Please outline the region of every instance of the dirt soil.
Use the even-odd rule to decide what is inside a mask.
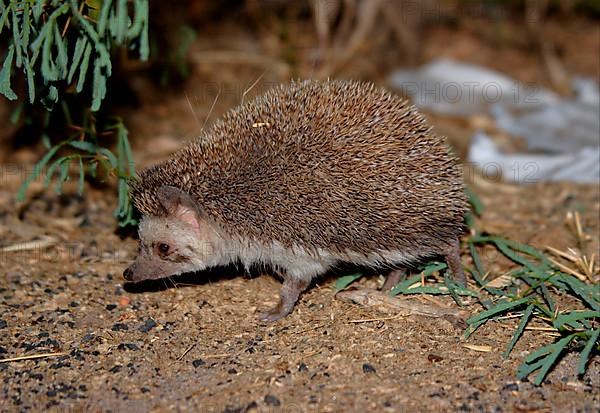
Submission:
[[[0,358],[56,353],[46,358],[0,363],[0,412],[84,411],[139,412],[193,411],[206,412],[420,412],[472,411],[493,412],[597,412],[600,406],[600,359],[592,358],[586,376],[576,378],[577,356],[566,356],[540,387],[516,379],[516,368],[530,351],[555,339],[543,330],[527,330],[508,360],[501,356],[518,322],[512,319],[487,324],[467,340],[463,330],[445,320],[420,317],[390,317],[368,308],[342,302],[333,295],[333,277],[324,277],[303,295],[291,316],[267,326],[257,322],[257,312],[276,304],[280,282],[268,275],[246,275],[239,269],[231,268],[135,285],[126,284],[120,274],[136,254],[136,241],[132,234],[117,231],[112,213],[116,203],[114,188],[88,187],[80,198],[68,184],[63,197],[35,182],[25,203],[16,205],[14,194],[31,162],[42,152],[24,148],[5,161],[0,196],[0,239],[3,246],[18,245],[23,250],[0,253]],[[281,81],[288,63],[280,56],[287,43],[273,35],[247,32],[237,27],[208,27],[192,45],[192,72],[183,90],[164,92],[140,76],[131,87],[143,99],[140,108],[124,108],[139,167],[163,158],[198,133],[209,113],[210,122],[241,99],[243,91],[274,62],[285,69],[267,71],[251,95],[268,87],[268,82]],[[483,229],[543,248],[548,245],[564,250],[577,242],[565,223],[566,211],[579,211],[585,231],[591,235],[590,252],[599,252],[600,190],[596,185],[548,184],[517,186],[494,182],[472,174],[469,184],[487,208],[478,223]],[[484,63],[525,81],[539,79],[540,63],[529,49],[510,43],[501,47],[489,40],[497,28],[474,25],[475,29],[460,26],[431,28],[424,41],[423,59],[441,55]],[[597,77],[600,29],[587,21],[556,25],[564,56],[569,56],[569,71]],[[468,122],[430,117],[435,125],[463,155],[474,127]],[[365,49],[341,77],[369,78],[385,85],[384,74]],[[485,262],[494,277],[507,271],[513,264],[489,253]],[[373,275],[359,280],[357,287],[377,287],[383,278]],[[241,52],[225,56],[212,51],[224,46]],[[211,107],[220,87],[226,85],[230,93],[221,93],[211,114]],[[451,299],[434,298],[439,305],[455,306]],[[585,42],[572,40],[584,30],[589,30]],[[307,37],[311,27],[290,28]],[[465,308],[470,314],[482,310],[476,303]],[[518,37],[508,23],[503,33]],[[465,250],[462,264],[472,265]],[[249,59],[249,52],[265,60]],[[301,45],[296,59],[302,61]],[[308,76],[300,70],[295,76]]]

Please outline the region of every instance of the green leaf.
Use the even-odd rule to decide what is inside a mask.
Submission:
[[[471,256],[473,260],[474,265],[479,277],[483,277],[485,274],[485,270],[482,263],[479,255],[473,242],[468,242],[469,251]],[[480,286],[484,287],[483,286],[482,282],[478,281]]]
[[[521,336],[533,312],[535,305],[533,304],[529,304],[520,320],[519,324],[512,337],[511,341],[508,346],[503,355],[504,358],[507,358],[510,354],[517,342]]]
[[[518,307],[526,303],[531,302],[532,298],[530,297],[525,297],[512,301],[502,300],[497,304],[495,306],[472,317],[467,320],[467,324],[472,324],[483,320],[488,319],[505,312]]]
[[[553,321],[553,326],[557,329],[562,329],[567,324],[571,324],[575,328],[583,328],[578,322],[579,320],[596,318],[600,318],[600,311],[570,311],[559,314]]]
[[[25,105],[24,102],[18,102],[16,106],[14,111],[12,112],[10,117],[10,121],[13,125],[17,124],[20,118],[23,111]]]
[[[47,96],[43,99],[42,103],[47,110],[50,111],[52,110],[53,106],[58,100],[58,89],[53,85],[52,85],[48,88],[48,92]]]
[[[117,169],[118,165],[118,162],[116,156],[109,150],[105,148],[100,148],[99,151],[102,154],[107,158],[110,164],[113,169]]]
[[[590,356],[592,350],[595,345],[598,345],[598,340],[600,333],[600,329],[596,329],[591,331],[591,335],[584,348],[581,353],[580,359],[578,363],[578,375],[583,375],[586,370],[586,366]]]
[[[547,356],[536,377],[534,381],[534,384],[539,386],[542,382],[552,367],[555,363],[566,347],[575,336],[576,335],[570,335],[563,338],[553,345],[552,353]]]
[[[90,162],[88,165],[88,173],[92,178],[96,178],[97,176],[97,162]]]
[[[69,168],[72,158],[70,157],[64,157],[64,159],[60,164],[60,175],[57,183],[55,187],[55,191],[57,195],[62,193],[62,188],[63,184],[69,179],[68,171],[69,173]]]
[[[15,46],[16,54],[16,65],[19,69],[22,65],[22,49],[27,46],[23,43],[21,35],[19,32],[18,15],[15,9],[16,6],[14,2],[11,2],[11,7],[13,7],[12,18],[13,43],[16,47]]]
[[[60,148],[63,144],[59,144],[51,148],[44,156],[35,166],[33,172],[29,175],[26,178],[19,189],[17,193],[16,199],[20,202],[24,200],[25,196],[25,192],[30,184],[39,177],[41,172],[48,162],[55,154]]]
[[[33,7],[33,14],[36,25],[38,23],[40,18],[43,11],[44,4],[46,0],[37,0],[34,6]],[[1,27],[0,30],[1,32]]]
[[[29,0],[24,2],[22,17],[23,15],[23,27],[22,34],[21,39],[22,37],[22,44],[23,50],[25,57],[27,54],[27,47],[29,44],[29,37],[31,28],[30,15],[30,4]]]
[[[31,65],[35,65],[41,46],[45,43],[46,37],[49,35],[51,26],[45,23],[42,27],[38,35],[35,40],[31,43],[29,47],[32,52]]]
[[[127,38],[132,39],[139,36],[144,26],[145,22],[147,18],[147,10],[143,10],[147,7],[147,1],[143,0],[135,0],[134,3],[134,15],[132,24],[129,29],[127,33]]]
[[[8,20],[8,14],[11,9],[11,6],[9,5],[5,7],[0,17],[0,33],[1,33],[7,20]]]
[[[125,179],[119,177],[118,182],[118,207],[114,215],[119,218],[125,217],[127,213],[128,197],[128,188]]]
[[[564,283],[590,307],[596,311],[600,310],[600,304],[594,293],[597,294],[593,287],[588,286],[577,279],[573,276],[566,274],[561,274],[554,279]]]
[[[10,44],[7,55],[3,64],[2,70],[0,72],[0,93],[10,100],[16,100],[17,96],[11,88],[11,71],[14,55],[14,45]]]
[[[54,34],[55,44],[58,52],[57,57],[58,76],[60,80],[66,79],[68,72],[67,68],[68,62],[66,40],[62,38],[57,23],[54,26]]]
[[[390,292],[390,295],[395,296],[399,294],[403,293],[411,286],[421,281],[421,275],[415,275],[411,277],[410,277],[393,287]]]
[[[74,140],[69,142],[69,145],[75,148],[92,154],[96,154],[98,151],[98,146],[88,141],[84,141]]]
[[[71,0],[70,2],[72,14],[76,18],[78,22],[94,43],[99,43],[99,38],[98,34],[91,25],[78,10],[78,5],[76,0]]]
[[[362,272],[349,275],[343,276],[339,278],[335,281],[334,288],[334,292],[338,292],[346,288],[351,284],[363,276]]]
[[[123,44],[126,36],[128,24],[127,0],[117,0],[116,17],[116,42],[121,45]]]
[[[44,181],[44,187],[47,188],[49,187],[53,176],[56,170],[60,165],[67,157],[61,157],[52,162],[48,169],[47,169]]]
[[[438,271],[440,271],[447,268],[447,265],[444,263],[431,262],[427,264],[426,265],[422,272],[426,278],[428,276]]]
[[[459,294],[457,290],[458,284],[453,280],[451,280],[449,276],[445,273],[444,276],[444,282],[447,289],[449,293],[453,299],[459,306],[463,306],[463,304],[459,297]]]
[[[82,91],[85,81],[88,69],[90,57],[91,52],[92,48],[91,44],[88,42],[85,47],[79,73],[78,81],[76,87],[76,92],[79,93]]]
[[[140,38],[140,49],[139,53],[142,61],[146,61],[149,57],[149,53],[150,47],[149,49],[148,26],[148,4],[147,0],[139,0],[143,8],[138,12],[145,15],[144,26]]]
[[[42,51],[42,55],[41,72],[44,79],[46,83],[58,80],[58,71],[52,57],[51,52],[52,44],[54,40],[53,29],[55,24],[55,20],[50,20],[46,23],[49,27],[49,32],[47,36],[45,36]]]
[[[98,62],[97,58],[93,73],[93,84],[92,101],[91,110],[95,112],[99,110],[102,101],[105,96],[106,92],[106,78],[102,71],[102,66]]]
[[[48,150],[52,147],[50,139],[47,133],[43,132],[45,133],[42,133],[42,143],[47,150]]]
[[[28,56],[25,54],[24,63],[24,71],[26,75],[29,100],[30,104],[33,104],[35,100],[35,85],[34,80],[35,72],[32,67]]]
[[[104,35],[106,30],[107,21],[111,5],[111,0],[103,0],[102,5],[101,14],[100,12],[100,17],[96,26],[97,28],[98,33],[101,38],[105,36]]]
[[[68,83],[71,83],[74,75],[78,67],[83,55],[84,50],[88,42],[87,38],[83,37],[79,37],[76,42],[74,50],[70,69],[67,78]]]

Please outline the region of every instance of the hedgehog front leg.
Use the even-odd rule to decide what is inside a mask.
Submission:
[[[264,322],[274,322],[286,316],[291,313],[300,295],[310,284],[310,279],[298,279],[285,274],[283,284],[281,289],[279,302],[276,307],[266,312],[262,313],[259,317],[260,320]]]
[[[456,239],[449,248],[444,251],[445,258],[449,268],[451,270],[454,280],[458,282],[461,286],[466,286],[466,280],[464,272],[462,266],[460,254],[460,243],[459,239]]]

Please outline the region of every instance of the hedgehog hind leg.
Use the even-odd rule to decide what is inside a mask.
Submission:
[[[404,268],[398,268],[390,271],[386,277],[385,281],[382,287],[381,286],[381,291],[386,292],[386,293],[390,291],[398,284],[406,279],[407,274],[407,270]]]
[[[453,241],[451,245],[444,250],[443,254],[454,279],[458,283],[463,286],[466,286],[466,278],[463,269],[461,261],[460,252],[460,241],[458,238]]]
[[[278,304],[272,309],[262,313],[259,316],[259,320],[268,323],[273,322],[285,317],[292,312],[300,295],[310,284],[311,280],[303,279],[299,279],[285,275],[281,290]]]

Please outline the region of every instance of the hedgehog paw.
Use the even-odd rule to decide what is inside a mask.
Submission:
[[[283,318],[292,312],[295,305],[301,293],[307,288],[310,283],[310,281],[296,279],[289,277],[284,277],[284,280],[282,288],[280,292],[280,297],[279,302],[276,307],[259,315],[259,320],[263,322],[273,322]]]
[[[283,318],[289,314],[293,309],[293,305],[289,310],[281,308],[279,304],[276,307],[270,310],[260,313],[258,317],[259,321],[267,323],[271,323],[279,320]]]

